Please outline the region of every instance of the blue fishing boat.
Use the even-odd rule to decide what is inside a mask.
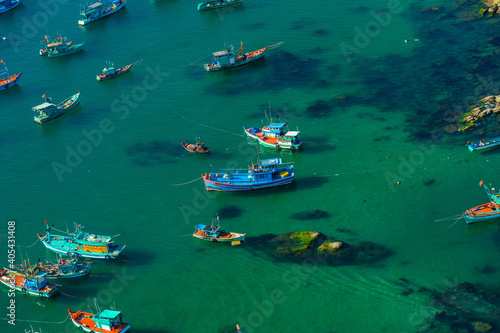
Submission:
[[[486,150],[497,146],[500,145],[500,137],[493,137],[495,138],[486,139],[475,142],[467,142],[468,148],[471,152],[476,151]]]
[[[126,0],[101,0],[101,1],[94,3],[90,5],[85,9],[81,10],[80,13],[84,18],[78,21],[78,25],[86,25],[90,23],[108,16],[117,12],[126,6]]]
[[[267,46],[261,49],[243,54],[243,43],[240,48],[237,52],[232,45],[228,48],[222,51],[214,52],[213,57],[212,63],[206,64],[204,66],[205,70],[209,72],[232,68],[244,65],[264,57]]]
[[[132,64],[116,69],[112,63],[108,63],[108,66],[102,70],[102,73],[97,75],[96,77],[97,81],[100,81],[112,79],[117,77],[130,71],[130,70],[133,65],[134,64]]]
[[[201,11],[217,9],[237,4],[242,2],[242,0],[209,0],[198,4],[197,10]]]
[[[10,10],[14,8],[19,5],[22,1],[23,0],[0,0],[0,13],[2,13]]]
[[[466,211],[462,214],[465,220],[469,224],[480,222],[494,220],[500,218],[500,198],[499,200],[500,193],[496,195],[494,187],[490,190],[481,180],[480,185],[483,185],[490,200],[488,203],[477,206]]]
[[[260,189],[288,184],[292,182],[294,178],[294,169],[293,165],[281,167],[277,167],[282,164],[281,158],[276,158],[259,161],[260,163],[249,165],[248,169],[214,169],[212,166],[212,173],[206,173],[202,175],[207,191],[240,191]]]
[[[2,58],[0,62],[4,64],[4,69],[0,71],[0,91],[3,90],[7,89],[16,85],[17,85],[20,79],[22,73],[16,74],[9,76],[9,72],[7,67]]]
[[[83,263],[79,263],[77,258],[64,259],[60,257],[55,264],[49,261],[44,265],[39,261],[39,266],[41,270],[45,272],[48,279],[59,279],[74,278],[86,276],[90,274],[91,268],[91,262]]]
[[[131,329],[130,325],[122,321],[122,315],[121,311],[111,310],[105,310],[101,311],[99,306],[96,300],[94,300],[96,308],[96,313],[79,311],[72,311],[68,309],[69,314],[72,321],[78,328],[80,331],[96,333],[123,333],[127,332]]]
[[[115,236],[104,236],[87,233],[82,231],[83,227],[75,223],[75,232],[64,235],[51,235],[51,226],[46,225],[46,231],[44,235],[37,234],[37,235],[47,249],[65,255],[85,258],[102,259],[116,259],[126,246],[124,245],[114,245],[112,238]]]
[[[10,270],[5,268],[0,269],[0,282],[8,287],[29,295],[41,297],[49,297],[55,294],[58,290],[58,286],[52,283],[47,282],[46,277],[46,273],[40,270],[38,266],[28,268],[24,274],[19,272]]]
[[[278,149],[297,150],[301,147],[302,143],[298,138],[299,131],[285,131],[285,126],[287,126],[288,122],[283,123],[272,123],[262,128],[257,127],[253,127],[249,128],[243,127],[244,131],[247,136],[257,140],[262,146],[270,148]]]
[[[195,232],[193,233],[193,237],[204,240],[214,242],[225,242],[240,241],[244,241],[246,234],[243,234],[231,232],[227,232],[224,230],[222,230],[219,224],[219,218],[217,215],[217,225],[214,225],[214,219],[211,225],[204,225],[200,224],[195,226]]]
[[[78,93],[68,98],[62,102],[57,105],[53,104],[50,97],[46,99],[46,102],[32,108],[33,111],[38,113],[38,115],[34,116],[34,121],[40,124],[44,123],[48,121],[56,118],[66,113],[71,110],[79,104],[80,100],[80,90]],[[45,95],[41,96],[45,98]]]

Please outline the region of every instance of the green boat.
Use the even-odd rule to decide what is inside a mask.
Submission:
[[[68,55],[74,53],[83,49],[85,42],[78,44],[73,44],[73,41],[67,42],[67,38],[65,37],[58,36],[56,40],[50,43],[46,34],[45,36],[45,40],[40,43],[45,44],[45,48],[41,49],[39,53],[41,56],[56,57]]]
[[[243,1],[239,0],[210,0],[208,1],[204,1],[203,3],[199,3],[198,6],[198,10],[201,11],[217,9],[224,7],[225,7],[240,3]]]

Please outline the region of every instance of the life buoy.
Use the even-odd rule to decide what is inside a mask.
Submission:
[[[23,287],[22,290],[22,292],[26,293],[26,288]]]

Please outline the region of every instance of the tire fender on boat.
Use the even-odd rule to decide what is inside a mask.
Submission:
[[[81,331],[84,329],[82,328],[84,327],[80,326],[77,328]]]
[[[109,261],[110,260],[110,256],[108,255],[106,255],[105,258],[106,261]]]
[[[215,239],[210,240],[215,243],[218,241]]]
[[[26,288],[24,286],[22,289],[22,292],[26,293]]]
[[[39,292],[39,297],[43,297],[43,295],[44,297],[43,292]]]

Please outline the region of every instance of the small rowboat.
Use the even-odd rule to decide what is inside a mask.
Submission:
[[[500,145],[500,137],[493,137],[495,138],[486,139],[475,142],[469,142],[467,143],[468,147],[471,152],[476,151],[486,150],[497,146]]]
[[[205,154],[210,153],[210,148],[206,147],[205,146],[198,138],[197,141],[195,144],[193,144],[181,142],[181,144],[184,148],[187,151],[194,154]]]
[[[493,188],[490,190],[485,184],[484,187],[487,194],[490,199],[490,202],[469,209],[462,214],[464,218],[468,224],[479,222],[494,220],[500,218],[500,193],[495,195],[495,189]],[[480,184],[482,186],[482,180]]]

